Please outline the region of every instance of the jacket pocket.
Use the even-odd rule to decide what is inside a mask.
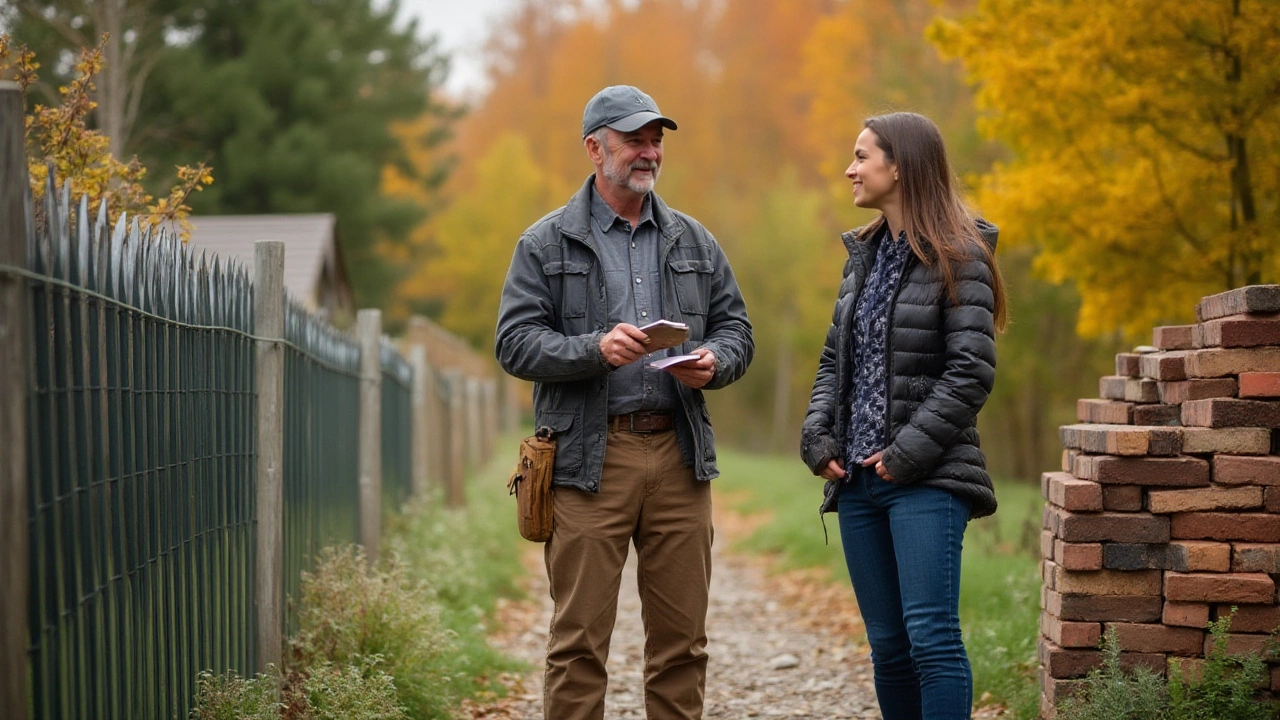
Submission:
[[[581,424],[577,422],[577,412],[544,412],[539,415],[536,425],[549,427],[553,432],[553,437],[556,441],[556,453],[554,465],[556,475],[573,474],[582,467],[584,453],[581,428]]]
[[[589,293],[589,277],[592,265],[588,262],[559,260],[544,263],[543,270],[553,289],[558,287],[560,296],[557,305],[561,310],[559,315],[563,318],[575,318],[584,317],[587,313]]]
[[[715,269],[712,261],[708,259],[684,258],[668,260],[668,266],[672,273],[678,302],[681,310],[684,314],[706,315],[708,311],[707,304],[710,293],[712,278]]]

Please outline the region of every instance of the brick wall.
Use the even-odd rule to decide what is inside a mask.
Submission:
[[[1039,651],[1043,717],[1053,717],[1055,707],[1100,660],[1099,639],[1110,627],[1116,630],[1125,666],[1144,665],[1163,673],[1172,659],[1194,663],[1206,653],[1207,623],[1238,608],[1230,633],[1230,652],[1257,650],[1280,619],[1280,284],[1243,288],[1204,298],[1197,307],[1198,324],[1155,328],[1152,344],[1116,356],[1116,374],[1100,378],[1098,398],[1078,400],[1078,423],[1059,428],[1064,451],[1061,471],[1043,473],[1042,594]],[[1270,692],[1280,695],[1280,664],[1270,667]]]

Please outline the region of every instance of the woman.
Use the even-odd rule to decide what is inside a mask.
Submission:
[[[884,720],[968,718],[972,703],[972,677],[959,626],[958,607],[962,538],[968,520],[995,512],[996,502],[974,424],[994,381],[996,328],[1003,328],[1005,304],[1002,281],[993,256],[996,228],[974,217],[954,187],[941,135],[931,120],[913,113],[895,113],[867,119],[855,146],[855,157],[845,174],[852,182],[855,205],[882,213],[872,223],[842,235],[849,254],[802,432],[802,457],[813,473],[828,480],[822,511],[838,510],[842,545],[871,648],[878,699]]]

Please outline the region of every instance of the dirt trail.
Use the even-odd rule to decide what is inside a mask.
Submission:
[[[850,589],[823,582],[808,573],[769,573],[767,560],[734,553],[726,547],[749,528],[747,520],[718,510],[729,505],[718,498],[713,576],[708,623],[710,665],[708,671],[704,717],[708,719],[773,718],[880,718],[872,686],[870,658],[861,638],[861,627]],[[531,547],[527,557],[529,602],[504,604],[498,615],[503,629],[492,641],[502,650],[531,664],[536,670],[508,680],[509,697],[495,703],[468,707],[471,718],[531,720],[542,719],[542,665],[552,608],[547,594],[540,547]],[[632,552],[623,580],[618,615],[608,665],[610,680],[606,698],[606,720],[643,720],[642,663],[643,633]]]

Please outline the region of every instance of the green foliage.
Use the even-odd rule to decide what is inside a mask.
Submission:
[[[269,673],[246,679],[231,672],[221,675],[205,672],[199,676],[192,720],[376,720],[404,720],[408,717],[398,703],[395,681],[377,666],[380,659],[375,656],[361,660],[362,666],[320,663],[303,673],[296,671],[287,683],[273,667]]]
[[[1060,704],[1057,716],[1062,720],[1272,720],[1280,717],[1280,705],[1274,702],[1257,700],[1256,692],[1267,680],[1267,666],[1259,654],[1229,655],[1226,649],[1232,616],[1226,616],[1209,624],[1212,648],[1195,674],[1188,672],[1178,663],[1174,663],[1167,681],[1146,667],[1139,666],[1127,673],[1120,665],[1121,648],[1112,629],[1103,638],[1103,663],[1088,673],[1080,690]]]
[[[380,659],[379,671],[393,676],[399,701],[411,716],[419,718],[447,718],[457,698],[450,678],[443,666],[443,659],[454,652],[453,636],[440,626],[433,595],[424,584],[410,577],[402,562],[393,556],[373,567],[357,547],[325,549],[313,573],[304,573],[299,606],[299,634],[290,640],[294,665],[311,674],[328,662],[341,666],[373,667],[374,659]],[[332,702],[339,702],[340,695],[334,695]]]
[[[191,720],[273,720],[280,717],[282,706],[277,697],[279,690],[279,678],[276,672],[247,679],[229,671],[220,675],[206,671],[199,674],[197,682],[197,691],[191,716]]]

